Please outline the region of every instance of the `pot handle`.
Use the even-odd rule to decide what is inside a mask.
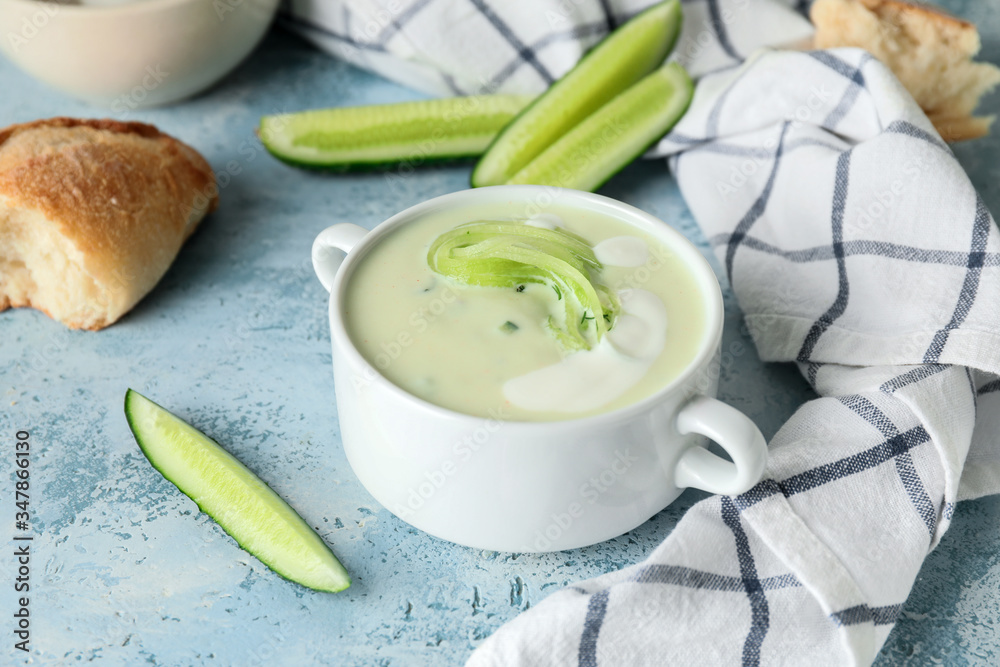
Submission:
[[[717,494],[734,495],[745,492],[759,482],[763,474],[767,458],[767,447],[765,439],[753,421],[738,410],[714,398],[699,395],[682,407],[676,419],[677,430],[682,434],[695,433],[706,436],[719,444],[733,458],[731,463],[700,446],[692,447],[682,454],[675,468],[675,483],[678,488],[693,487]]]
[[[311,255],[314,271],[325,289],[330,293],[337,272],[346,255],[369,233],[367,229],[351,223],[340,223],[329,227],[322,231],[316,238],[312,246]]]

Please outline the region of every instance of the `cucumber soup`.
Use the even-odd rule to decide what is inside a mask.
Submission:
[[[600,268],[590,271],[599,292],[610,295],[617,308],[615,318],[605,317],[607,333],[597,339],[591,311],[585,311],[578,325],[591,328],[589,349],[571,349],[555,334],[553,324],[568,306],[558,285],[527,281],[502,287],[466,284],[432,270],[427,253],[440,235],[483,218],[471,207],[438,211],[394,230],[361,257],[347,286],[344,308],[348,334],[364,358],[392,383],[426,401],[466,414],[520,421],[544,421],[576,418],[610,411],[637,402],[671,383],[694,359],[706,329],[706,314],[697,283],[689,269],[661,242],[639,228],[600,213],[554,206],[528,220],[513,217],[498,222],[571,233],[591,246]]]

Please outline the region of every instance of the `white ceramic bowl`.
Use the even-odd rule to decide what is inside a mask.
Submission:
[[[337,224],[320,233],[313,246],[313,264],[321,281],[330,292],[329,308],[337,405],[345,453],[359,480],[379,502],[405,521],[433,535],[464,545],[500,551],[553,551],[589,545],[625,533],[659,512],[689,486],[725,494],[743,493],[760,480],[766,459],[766,444],[756,425],[739,411],[715,399],[723,321],[722,293],[713,271],[697,249],[669,226],[638,209],[605,197],[577,191],[535,186],[500,186],[459,192],[429,200],[397,214],[370,232],[353,224]],[[478,218],[504,217],[512,211],[543,212],[555,203],[563,213],[574,208],[598,213],[633,225],[657,237],[695,276],[708,318],[705,335],[685,371],[650,397],[624,408],[590,417],[552,422],[501,421],[462,414],[422,401],[383,378],[362,356],[351,341],[344,323],[344,296],[355,269],[368,250],[396,228],[453,207],[475,207]],[[705,449],[705,435],[717,441],[733,459],[728,462]]]
[[[108,107],[122,118],[136,108],[166,104],[189,97],[212,85],[238,65],[261,40],[277,10],[278,0],[140,0],[96,6],[62,5],[32,0],[1,0],[0,5],[0,51],[31,75],[64,92],[101,106]]]

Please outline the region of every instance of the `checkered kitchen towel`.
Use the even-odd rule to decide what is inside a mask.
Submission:
[[[1000,492],[1000,237],[996,225],[948,147],[892,75],[866,53],[852,49],[809,52],[754,50],[758,45],[794,42],[809,32],[801,17],[774,0],[694,0],[685,3],[686,26],[678,51],[701,76],[690,111],[655,151],[669,160],[685,198],[724,266],[763,359],[796,362],[821,397],[802,406],[773,439],[765,480],[742,496],[710,498],[694,506],[646,562],[558,591],[496,632],[470,657],[471,666],[729,664],[870,664],[892,627],[925,556],[947,529],[956,500]],[[518,4],[467,0],[316,3],[295,1],[295,20],[321,44],[378,71],[406,62],[404,81],[429,91],[531,90],[550,82],[607,29],[650,2],[543,0]],[[562,27],[549,13],[571,22]]]
[[[648,0],[283,0],[282,21],[325,51],[408,86],[441,96],[486,93],[538,93],[570,69],[581,56],[615,27],[656,2]],[[813,31],[806,18],[786,5],[807,3],[797,0],[683,0],[685,20],[674,56],[695,77],[720,67],[729,66],[759,46],[797,44],[810,37]]]

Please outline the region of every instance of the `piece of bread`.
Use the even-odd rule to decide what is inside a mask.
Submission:
[[[188,146],[146,124],[64,118],[53,118],[0,129],[0,311],[10,307],[34,307],[72,328],[97,330],[112,324],[135,305],[163,276],[185,241],[203,217],[217,206],[217,191],[213,171],[201,155]]]
[[[891,69],[925,112],[945,141],[955,141],[980,137],[988,133],[993,117],[976,117],[972,114],[981,97],[1000,82],[1000,69],[989,63],[973,62],[972,58],[980,50],[980,38],[974,25],[927,4],[897,0],[816,0],[811,8],[810,17],[816,28],[814,47],[819,48],[853,46],[864,48]]]

